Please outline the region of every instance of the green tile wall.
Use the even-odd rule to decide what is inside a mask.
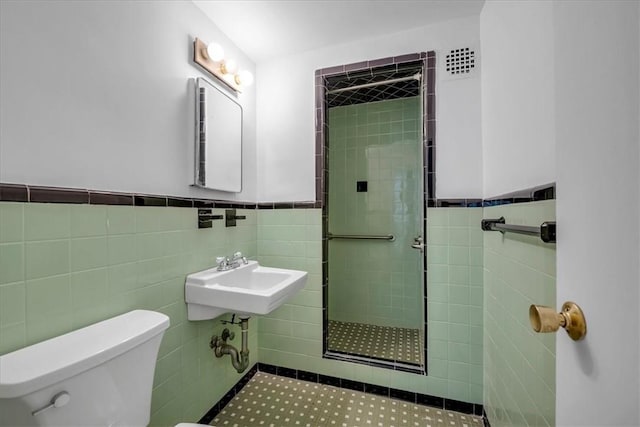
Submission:
[[[329,318],[335,320],[420,329],[423,323],[422,294],[422,262],[419,252],[409,247],[413,239],[422,232],[422,196],[421,109],[419,96],[394,100],[338,107],[329,109],[329,231],[334,234],[396,235],[396,241],[366,241],[332,240],[329,244]],[[367,192],[356,192],[357,181],[367,181]]]
[[[322,253],[321,246],[322,230],[320,209],[288,209],[284,210],[258,210],[258,260],[262,265],[303,270],[309,272],[306,287],[278,309],[259,319],[259,341],[261,362],[282,366],[297,367],[305,366],[308,371],[315,371],[314,364],[322,354]]]
[[[321,209],[297,210],[258,210],[258,259],[262,264],[307,270],[310,274],[308,283],[304,290],[292,300],[270,314],[259,319],[259,350],[261,362],[298,369],[405,390],[465,401],[481,403],[481,391],[477,387],[482,384],[474,359],[470,356],[459,356],[465,363],[452,360],[451,375],[447,364],[444,375],[441,367],[438,375],[425,376],[327,359],[322,359],[322,347],[321,240],[322,236],[321,219]],[[440,349],[440,360],[446,359],[449,349],[447,344]],[[461,345],[454,345],[451,351],[464,353]],[[471,234],[469,238],[478,241],[483,235]],[[289,255],[285,257],[278,255],[281,249],[287,251]],[[483,276],[479,274],[473,277],[481,281]],[[439,338],[448,343],[448,336]]]
[[[483,208],[429,208],[427,212],[427,260],[428,264],[427,283],[428,318],[427,327],[428,369],[430,375],[447,381],[448,394],[460,400],[482,404],[483,347],[483,237],[480,225],[483,213]]]
[[[187,321],[184,299],[185,274],[211,267],[216,256],[227,255],[239,250],[255,259],[257,251],[256,210],[239,211],[248,218],[234,228],[225,228],[223,221],[216,221],[212,229],[197,229],[197,209],[178,208],[45,204],[0,203],[0,355],[137,308],[154,310],[168,314],[172,325],[166,332],[159,352],[153,389],[151,426],[172,426],[181,421],[195,422],[237,382],[241,375],[235,372],[228,358],[216,359],[209,348],[210,335],[221,332],[223,326],[217,321]],[[252,362],[258,362],[258,318],[250,319],[250,346]]]
[[[539,238],[511,233],[484,232],[484,304],[484,406],[493,427],[521,425],[538,426],[555,426],[555,334],[535,334],[531,328],[528,317],[529,304],[556,306],[556,253],[554,244],[545,244]],[[555,219],[555,200],[485,208],[484,213],[486,218],[498,218],[503,215],[509,224],[536,225]]]
[[[554,425],[555,380],[554,335],[533,334],[528,323],[528,303],[555,305],[555,248],[530,237],[478,231],[480,218],[504,215],[511,223],[535,224],[555,217],[553,201],[480,209],[430,209],[428,213],[429,311],[429,376],[423,376],[322,358],[321,209],[310,209],[241,211],[248,218],[233,229],[215,221],[213,229],[197,230],[195,209],[49,204],[0,203],[0,350],[1,354],[136,308],[159,310],[170,316],[172,325],[165,335],[157,364],[152,407],[152,425],[172,425],[180,421],[195,421],[239,379],[228,360],[212,358],[208,345],[209,337],[223,328],[217,321],[187,322],[183,291],[185,274],[212,266],[215,256],[239,250],[267,265],[309,271],[307,287],[271,315],[250,320],[251,360],[470,402],[484,402],[493,425]],[[484,363],[484,380],[477,368]],[[484,344],[477,336],[483,326]]]

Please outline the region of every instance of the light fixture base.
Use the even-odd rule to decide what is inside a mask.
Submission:
[[[207,45],[201,40],[195,37],[194,44],[194,62],[199,65],[216,78],[227,86],[237,92],[242,92],[242,86],[235,81],[235,75],[230,73],[225,74],[222,70],[223,66],[223,61],[212,61],[207,53]]]

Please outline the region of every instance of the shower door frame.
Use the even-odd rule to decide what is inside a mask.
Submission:
[[[435,136],[436,132],[435,89],[435,78],[436,56],[434,51],[429,51],[348,64],[316,70],[315,75],[315,174],[316,206],[322,207],[322,272],[323,326],[323,358],[339,360],[426,375],[428,371],[427,286],[427,269],[426,244],[422,258],[423,284],[423,302],[424,342],[423,364],[421,368],[409,368],[378,362],[373,359],[350,357],[328,352],[328,269],[329,248],[328,239],[328,173],[326,158],[328,151],[327,95],[326,78],[369,70],[389,65],[422,62],[422,99],[423,189],[423,214],[422,237],[426,243],[426,234],[427,208],[436,206],[435,191]]]

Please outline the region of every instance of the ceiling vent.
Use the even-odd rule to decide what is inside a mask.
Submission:
[[[452,49],[447,52],[444,59],[444,68],[448,78],[459,78],[468,77],[475,74],[475,71],[477,63],[476,53],[474,49],[468,47],[462,48]]]

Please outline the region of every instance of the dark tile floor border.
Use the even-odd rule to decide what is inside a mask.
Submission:
[[[484,426],[489,427],[490,425],[482,404],[476,404],[450,399],[406,391],[337,377],[329,376],[307,371],[299,370],[258,362],[217,402],[213,406],[197,423],[204,424],[209,424],[232,399],[238,394],[257,372],[262,372],[310,382],[363,392],[423,405],[441,409],[454,411],[483,417]]]
[[[258,363],[255,363],[239,381],[217,402],[210,409],[198,422],[200,424],[210,424],[213,420],[220,412],[244,387],[258,371]]]

